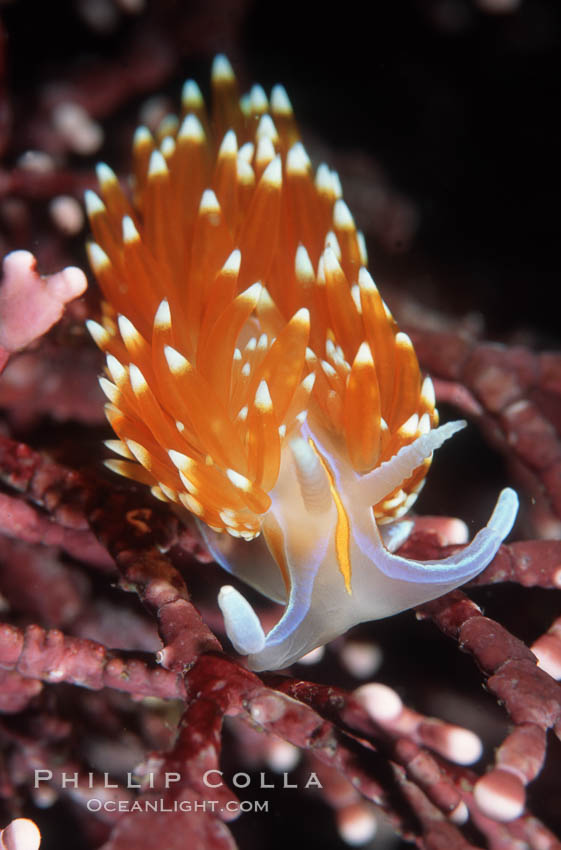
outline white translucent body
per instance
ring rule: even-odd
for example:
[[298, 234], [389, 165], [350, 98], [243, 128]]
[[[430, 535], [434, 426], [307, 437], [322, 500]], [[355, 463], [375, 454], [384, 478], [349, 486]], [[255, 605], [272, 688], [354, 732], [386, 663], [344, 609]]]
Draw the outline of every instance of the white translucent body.
[[[440, 561], [413, 561], [394, 554], [385, 546], [371, 508], [409, 477], [422, 461], [466, 423], [447, 423], [418, 438], [372, 472], [360, 477], [335, 451], [326, 435], [313, 432], [307, 422], [284, 443], [279, 478], [271, 494], [272, 506], [263, 519], [261, 536], [248, 544], [200, 525], [211, 551], [223, 567], [271, 599], [285, 605], [284, 615], [266, 636], [247, 600], [230, 585], [222, 589], [219, 599], [229, 637], [238, 652], [248, 655], [251, 668], [257, 671], [284, 667], [360, 622], [387, 617], [442, 595], [476, 576], [489, 564], [514, 523], [519, 503], [515, 491], [503, 489], [489, 522], [467, 547]], [[337, 551], [336, 533], [343, 509], [350, 531], [347, 550], [350, 562], [350, 587], [346, 584]], [[289, 579], [287, 583], [266, 541], [273, 536], [280, 543]], [[333, 497], [333, 487], [340, 501], [339, 509]], [[326, 466], [334, 477], [330, 483]]]

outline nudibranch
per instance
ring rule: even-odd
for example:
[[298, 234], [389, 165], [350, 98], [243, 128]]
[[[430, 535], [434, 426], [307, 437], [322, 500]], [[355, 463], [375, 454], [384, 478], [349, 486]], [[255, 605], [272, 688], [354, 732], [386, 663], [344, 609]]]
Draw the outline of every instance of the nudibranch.
[[422, 378], [411, 340], [398, 327], [368, 271], [364, 241], [343, 199], [338, 175], [322, 163], [313, 175], [284, 87], [274, 86], [269, 100], [259, 85], [240, 98], [232, 69], [225, 56], [217, 56], [212, 68], [212, 109], [209, 115], [197, 84], [189, 79], [182, 91], [182, 116], [166, 116], [155, 135], [142, 126], [134, 134], [132, 191], [124, 191], [108, 165], [97, 166], [101, 194], [85, 193], [94, 241], [88, 245], [89, 259], [104, 296], [102, 322], [88, 322], [93, 339], [106, 354], [107, 374], [99, 380], [108, 399], [106, 414], [118, 438], [107, 443], [120, 458], [106, 462], [115, 472], [151, 486], [152, 494], [195, 516], [212, 553], [224, 568], [284, 607], [283, 616], [267, 635], [249, 602], [233, 586], [223, 586], [218, 598], [230, 641], [255, 670], [282, 668], [361, 621], [385, 617], [439, 596], [475, 576], [488, 564], [514, 523], [518, 502], [513, 490], [503, 490], [487, 526], [464, 549], [440, 561], [413, 562], [394, 553], [412, 524], [400, 520], [416, 499], [436, 448], [466, 424], [458, 421], [439, 426], [432, 381]]

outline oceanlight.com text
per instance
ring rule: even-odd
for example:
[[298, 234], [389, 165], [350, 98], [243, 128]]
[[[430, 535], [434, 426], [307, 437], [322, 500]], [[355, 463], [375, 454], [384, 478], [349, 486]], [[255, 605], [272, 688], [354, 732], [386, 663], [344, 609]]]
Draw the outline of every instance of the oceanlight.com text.
[[177, 800], [169, 802], [162, 798], [149, 800], [103, 800], [94, 797], [87, 801], [87, 809], [91, 812], [97, 812], [102, 811], [106, 812], [131, 813], [137, 812], [170, 813], [180, 812], [221, 813], [226, 812], [230, 813], [269, 812], [269, 801], [261, 800], [245, 800], [241, 801], [233, 800], [222, 802], [215, 800]]

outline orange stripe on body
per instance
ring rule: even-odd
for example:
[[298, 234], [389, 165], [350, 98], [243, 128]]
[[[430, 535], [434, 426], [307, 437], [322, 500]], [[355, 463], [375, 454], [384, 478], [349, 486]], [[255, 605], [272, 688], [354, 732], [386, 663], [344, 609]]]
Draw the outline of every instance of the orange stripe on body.
[[335, 477], [330, 467], [311, 438], [308, 439], [309, 443], [319, 460], [328, 477], [330, 490], [332, 496], [337, 510], [337, 519], [335, 535], [335, 547], [337, 559], [340, 571], [345, 581], [345, 587], [348, 593], [352, 594], [351, 581], [352, 569], [350, 555], [350, 524], [348, 516], [335, 484]]

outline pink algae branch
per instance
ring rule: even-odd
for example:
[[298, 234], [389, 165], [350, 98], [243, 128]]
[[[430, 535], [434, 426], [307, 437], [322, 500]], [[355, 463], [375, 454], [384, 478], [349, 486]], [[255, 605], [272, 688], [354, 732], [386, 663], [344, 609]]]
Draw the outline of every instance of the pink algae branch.
[[[167, 699], [184, 697], [185, 691], [181, 678], [171, 672], [154, 665], [150, 666], [140, 659], [124, 659], [97, 642], [65, 635], [57, 629], [46, 630], [36, 625], [30, 625], [24, 630], [3, 622], [0, 626], [0, 682], [4, 681], [5, 671], [14, 672], [26, 680], [41, 680], [45, 682], [68, 682], [95, 690], [110, 687], [137, 695], [148, 695]], [[15, 711], [9, 693], [3, 687], [0, 699], [0, 711]], [[9, 683], [15, 684], [15, 680], [8, 678]]]
[[3, 369], [11, 353], [19, 351], [42, 336], [62, 317], [65, 305], [84, 293], [87, 287], [86, 275], [78, 267], [68, 267], [53, 275], [41, 276], [37, 271], [34, 254], [21, 250], [12, 252], [5, 257], [3, 263], [3, 277], [0, 283], [0, 370]]

